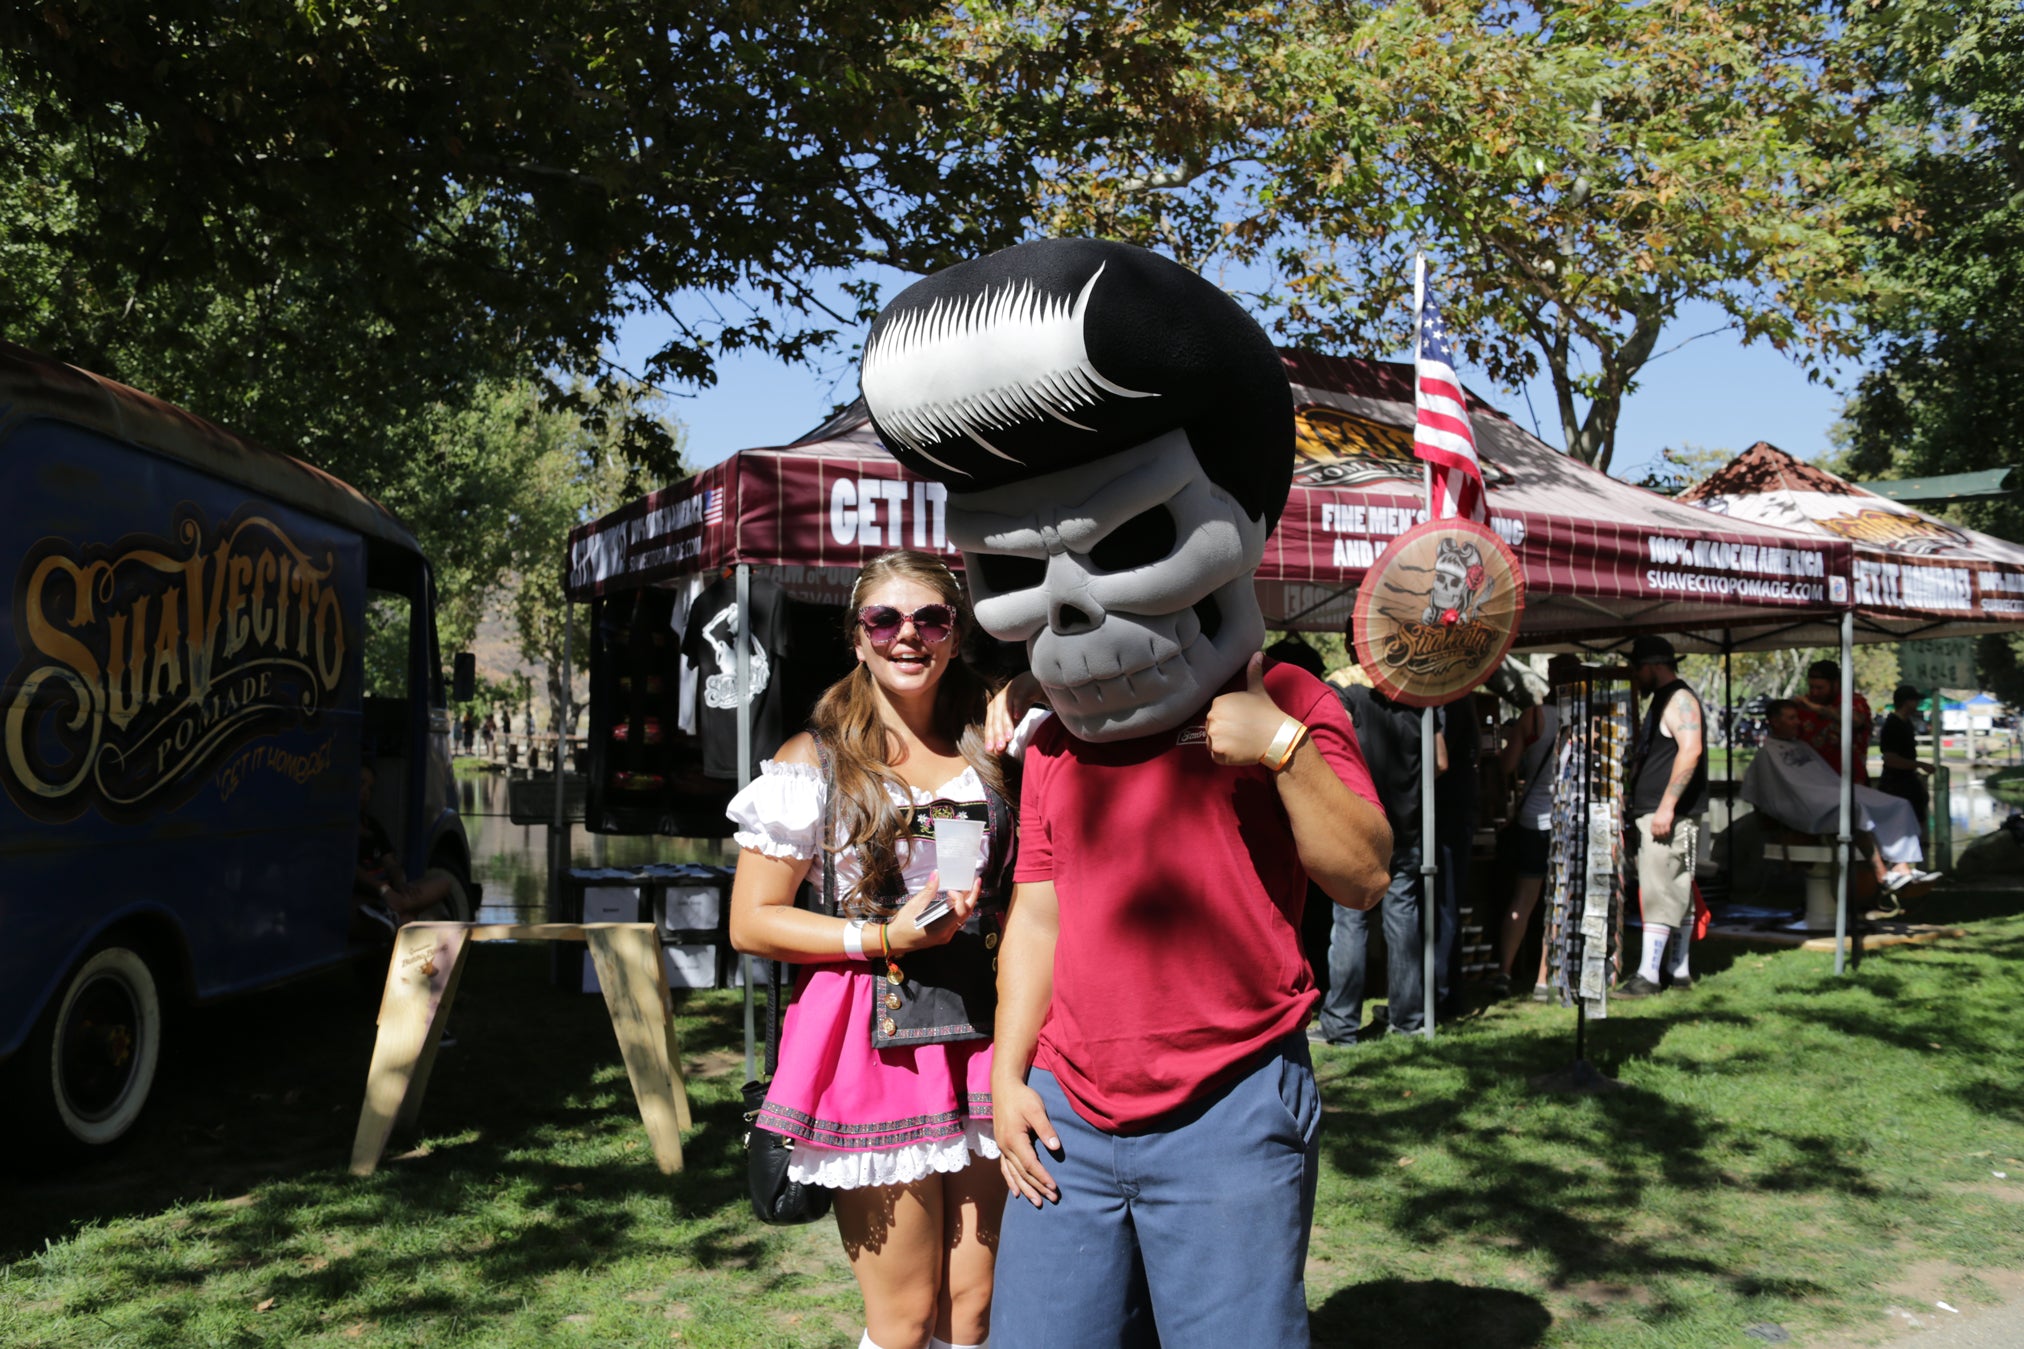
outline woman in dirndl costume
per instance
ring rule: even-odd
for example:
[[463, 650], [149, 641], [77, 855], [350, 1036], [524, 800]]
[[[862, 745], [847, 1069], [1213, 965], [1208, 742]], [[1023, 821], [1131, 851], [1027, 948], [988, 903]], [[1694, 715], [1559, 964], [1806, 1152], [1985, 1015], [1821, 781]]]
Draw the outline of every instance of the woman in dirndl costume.
[[[926, 554], [895, 550], [872, 559], [856, 581], [847, 618], [857, 667], [823, 694], [805, 732], [790, 739], [728, 808], [741, 850], [732, 896], [731, 937], [738, 951], [799, 965], [795, 1001], [786, 1012], [776, 1073], [755, 1124], [795, 1140], [789, 1178], [832, 1188], [838, 1227], [866, 1304], [865, 1347], [894, 1349], [987, 1344], [994, 1254], [1006, 1191], [991, 1133], [989, 1038], [877, 1048], [871, 1027], [895, 992], [874, 968], [948, 943], [978, 910], [980, 884], [945, 892], [953, 914], [920, 930], [912, 920], [940, 891], [932, 832], [920, 826], [935, 814], [979, 814], [988, 792], [1007, 796], [996, 743], [1009, 736], [1007, 713], [957, 653], [970, 619], [961, 585], [942, 562]], [[797, 886], [819, 876], [824, 843], [832, 847], [840, 918], [795, 907]], [[835, 794], [833, 838], [823, 840], [825, 755]]]

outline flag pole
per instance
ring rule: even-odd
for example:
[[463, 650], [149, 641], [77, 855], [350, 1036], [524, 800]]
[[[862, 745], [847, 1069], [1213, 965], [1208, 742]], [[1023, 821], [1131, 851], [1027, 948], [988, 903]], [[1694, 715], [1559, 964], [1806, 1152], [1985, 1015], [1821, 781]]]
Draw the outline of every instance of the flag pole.
[[[1421, 768], [1420, 859], [1423, 942], [1423, 1028], [1430, 1039], [1436, 1032], [1437, 971], [1436, 966], [1437, 947], [1436, 916], [1439, 905], [1436, 890], [1439, 883], [1435, 809], [1435, 708], [1422, 708], [1420, 735]], [[1413, 313], [1415, 398], [1417, 402], [1419, 360], [1423, 338], [1425, 283], [1425, 261], [1423, 252], [1416, 252]], [[1428, 520], [1437, 518], [1433, 464], [1423, 460], [1423, 482]]]

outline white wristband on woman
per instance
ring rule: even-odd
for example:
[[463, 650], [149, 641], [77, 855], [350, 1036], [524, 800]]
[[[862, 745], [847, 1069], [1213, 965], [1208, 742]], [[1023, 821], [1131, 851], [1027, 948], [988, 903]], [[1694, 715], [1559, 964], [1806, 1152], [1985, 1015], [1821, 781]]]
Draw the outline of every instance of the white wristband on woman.
[[847, 957], [854, 960], [862, 960], [866, 958], [863, 946], [863, 933], [866, 923], [862, 920], [853, 920], [846, 923], [843, 939], [844, 952]]

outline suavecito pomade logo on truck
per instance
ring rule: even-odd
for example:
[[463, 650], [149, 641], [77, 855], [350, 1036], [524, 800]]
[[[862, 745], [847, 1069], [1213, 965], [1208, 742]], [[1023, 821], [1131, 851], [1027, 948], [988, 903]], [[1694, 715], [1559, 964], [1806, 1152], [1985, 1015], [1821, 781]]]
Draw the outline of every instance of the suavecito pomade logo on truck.
[[[133, 536], [80, 549], [63, 539], [48, 539], [33, 549], [17, 574], [14, 610], [22, 659], [7, 683], [15, 691], [5, 710], [0, 779], [19, 808], [45, 822], [64, 822], [93, 806], [112, 819], [131, 819], [185, 802], [232, 752], [266, 731], [313, 723], [336, 695], [355, 634], [348, 632], [331, 554], [311, 556], [268, 516], [253, 508], [218, 526], [187, 502], [176, 509], [170, 539]], [[249, 770], [264, 768], [295, 776], [297, 766], [254, 756], [259, 763], [228, 764], [218, 787], [226, 795]]]

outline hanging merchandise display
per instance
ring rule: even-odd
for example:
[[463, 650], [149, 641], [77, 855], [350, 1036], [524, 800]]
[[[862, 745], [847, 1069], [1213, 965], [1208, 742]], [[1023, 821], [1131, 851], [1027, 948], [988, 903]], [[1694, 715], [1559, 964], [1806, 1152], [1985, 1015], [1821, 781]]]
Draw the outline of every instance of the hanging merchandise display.
[[1561, 684], [1554, 690], [1560, 727], [1553, 757], [1556, 775], [1545, 938], [1549, 970], [1548, 983], [1563, 1002], [1578, 1001], [1589, 1016], [1606, 1016], [1612, 949], [1623, 904], [1624, 826], [1624, 759], [1633, 707], [1629, 684], [1589, 670], [1582, 679]]

